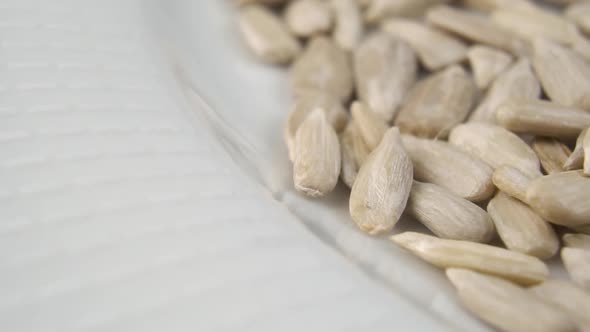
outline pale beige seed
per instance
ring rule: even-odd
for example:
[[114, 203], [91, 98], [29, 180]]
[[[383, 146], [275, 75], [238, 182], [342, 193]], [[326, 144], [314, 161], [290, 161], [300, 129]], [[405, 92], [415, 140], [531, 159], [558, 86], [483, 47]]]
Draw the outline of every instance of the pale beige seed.
[[530, 6], [531, 2], [528, 0], [463, 0], [459, 2], [464, 6], [486, 12], [490, 12], [497, 9], [509, 8], [515, 6]]
[[382, 24], [381, 28], [388, 33], [405, 41], [415, 50], [424, 66], [430, 70], [437, 70], [451, 64], [461, 62], [466, 58], [467, 48], [465, 44], [457, 39], [443, 32], [427, 26], [416, 21], [405, 19], [397, 18], [387, 20]]
[[582, 234], [573, 234], [569, 233], [571, 234], [565, 234], [563, 237], [563, 241], [565, 245], [565, 246], [570, 247], [583, 249], [588, 250], [590, 250], [590, 235]]
[[292, 33], [299, 37], [309, 37], [318, 34], [324, 33], [330, 30], [332, 26], [333, 20], [331, 8], [327, 2], [320, 0], [294, 0], [289, 2], [284, 14], [286, 23]]
[[289, 32], [282, 22], [271, 10], [259, 5], [248, 5], [241, 8], [239, 12], [239, 24], [242, 35], [246, 43], [256, 56], [262, 61], [274, 64], [286, 64], [292, 61], [301, 51], [301, 47], [299, 43]]
[[436, 235], [442, 238], [478, 242], [488, 242], [495, 234], [493, 222], [485, 211], [477, 205], [454, 194], [446, 189], [436, 185], [414, 181], [412, 189], [406, 209], [407, 213], [412, 216], [423, 224]]
[[583, 170], [583, 174], [586, 176], [590, 176], [590, 130], [586, 130], [582, 144], [583, 144], [584, 158]]
[[576, 323], [580, 332], [590, 332], [590, 307], [590, 293], [570, 282], [554, 279], [552, 279], [530, 288], [530, 292], [542, 300], [557, 307], [567, 313]]
[[529, 60], [522, 58], [505, 71], [498, 76], [489, 89], [484, 99], [476, 109], [471, 114], [469, 118], [469, 122], [481, 122], [496, 123], [496, 113], [499, 106], [510, 100], [516, 99], [523, 100], [535, 100], [539, 98], [541, 93], [541, 87], [539, 82], [532, 70], [531, 65]]
[[472, 69], [477, 87], [481, 90], [485, 89], [503, 72], [512, 64], [512, 57], [507, 53], [497, 49], [481, 45], [475, 45], [469, 49], [468, 54], [469, 63]]
[[576, 107], [590, 111], [590, 64], [573, 51], [567, 48], [545, 39], [541, 38], [536, 38], [534, 44], [534, 59], [533, 64], [545, 91], [550, 99], [561, 105]]
[[416, 55], [408, 44], [383, 32], [377, 32], [366, 38], [354, 52], [354, 68], [357, 93], [359, 99], [367, 105], [373, 111], [379, 114], [388, 122], [395, 117], [399, 106], [409, 90], [416, 81], [418, 66]]
[[540, 162], [534, 151], [518, 136], [499, 126], [486, 123], [474, 123], [460, 124], [454, 128], [449, 135], [449, 143], [471, 154], [480, 158], [495, 169], [501, 166], [511, 166], [516, 168], [531, 177], [540, 176]]
[[551, 258], [559, 250], [559, 241], [551, 225], [544, 220], [539, 216], [524, 203], [501, 192], [500, 192], [488, 203], [487, 210], [493, 221], [500, 237], [508, 249], [543, 259]]
[[503, 192], [523, 202], [526, 202], [526, 191], [529, 184], [530, 184], [531, 178], [519, 170], [511, 166], [502, 166], [495, 169], [492, 178], [494, 185]]
[[366, 12], [366, 20], [370, 23], [376, 23], [390, 17], [417, 17], [423, 15], [428, 8], [434, 5], [448, 2], [448, 0], [371, 0]]
[[310, 91], [319, 91], [331, 95], [344, 102], [350, 98], [353, 88], [353, 77], [351, 65], [348, 54], [331, 40], [324, 36], [314, 37], [308, 44], [307, 47], [300, 57], [295, 61], [291, 69], [292, 88], [295, 96], [301, 95]]
[[412, 163], [405, 151], [401, 141], [398, 128], [394, 128], [388, 130], [378, 147], [371, 153], [360, 169], [351, 191], [349, 207], [352, 218], [360, 229], [372, 235], [384, 233], [392, 229], [404, 211], [412, 185], [412, 178], [413, 170]]
[[519, 7], [514, 7], [496, 10], [491, 15], [491, 19], [499, 26], [526, 40], [532, 42], [535, 38], [540, 37], [548, 38], [557, 42], [572, 45], [577, 37], [579, 33], [575, 25], [560, 15], [553, 11], [542, 8], [538, 6], [523, 6]]
[[489, 45], [494, 47], [516, 55], [523, 55], [527, 53], [527, 47], [525, 43], [511, 33], [497, 26], [486, 16], [474, 11], [465, 10], [454, 7], [446, 6], [437, 6], [428, 10], [426, 17], [428, 21], [435, 26], [451, 32], [471, 41], [478, 43]]
[[497, 119], [499, 124], [515, 133], [539, 136], [545, 136], [558, 138], [566, 140], [573, 140], [579, 135], [581, 131], [590, 126], [590, 113], [584, 111], [580, 109], [558, 105], [554, 103], [540, 100], [536, 101], [521, 101], [514, 100], [500, 106], [497, 112]]
[[403, 135], [402, 140], [408, 154], [413, 162], [414, 168], [414, 176], [416, 180], [436, 184], [448, 190], [461, 197], [473, 202], [480, 202], [489, 199], [493, 194], [495, 189], [492, 180], [492, 169], [484, 162], [480, 159], [470, 155], [452, 146], [446, 142], [433, 140], [421, 139], [408, 135]]
[[546, 220], [556, 224], [571, 227], [581, 226], [588, 223], [590, 219], [590, 178], [582, 176], [581, 171], [571, 171], [569, 172], [557, 173], [533, 179], [527, 189], [527, 197], [526, 202], [542, 217]]
[[463, 269], [448, 269], [446, 273], [450, 281], [457, 289], [459, 298], [463, 305], [481, 319], [503, 331], [512, 332], [557, 332], [576, 331], [576, 327], [567, 314], [546, 303], [527, 290], [508, 281], [498, 278]]
[[288, 147], [290, 160], [294, 159], [293, 153], [294, 153], [293, 143], [295, 136], [297, 130], [301, 124], [312, 111], [319, 108], [325, 111], [328, 120], [338, 133], [343, 130], [348, 120], [348, 115], [340, 101], [329, 95], [318, 92], [311, 91], [303, 95], [297, 97], [293, 105], [292, 110], [287, 119], [285, 127], [283, 132], [285, 141]]
[[575, 147], [573, 151], [568, 158], [564, 163], [563, 168], [565, 170], [574, 170], [583, 168], [584, 158], [584, 153], [583, 144], [584, 138], [589, 128], [585, 128], [579, 135], [576, 141]]
[[460, 65], [453, 65], [420, 81], [412, 88], [404, 102], [394, 124], [399, 127], [402, 132], [412, 134], [416, 136], [430, 138], [446, 138], [453, 127], [463, 122], [469, 113], [476, 97], [477, 89], [473, 80], [467, 72]]
[[341, 148], [342, 164], [341, 176], [344, 182], [348, 187], [352, 188], [354, 182], [360, 168], [368, 156], [370, 152], [363, 140], [354, 121], [350, 121], [346, 129], [339, 135]]
[[547, 174], [559, 173], [564, 171], [563, 166], [567, 159], [571, 153], [571, 150], [565, 145], [558, 140], [550, 138], [536, 137], [532, 142], [531, 146], [539, 158], [540, 161], [543, 168]]
[[374, 112], [361, 102], [355, 101], [351, 107], [351, 114], [358, 127], [359, 131], [369, 150], [371, 151], [379, 145], [383, 136], [389, 128], [384, 119], [378, 114]]
[[535, 257], [489, 245], [465, 241], [442, 239], [433, 236], [412, 232], [406, 232], [391, 237], [392, 241], [415, 254], [430, 263], [441, 268], [464, 268], [504, 278], [525, 285], [535, 284], [544, 281], [548, 275], [548, 268], [542, 261]]
[[294, 155], [293, 178], [296, 189], [311, 197], [318, 197], [323, 196], [332, 191], [337, 183], [341, 167], [341, 158], [338, 137], [332, 126], [326, 118], [326, 113], [321, 109], [316, 109], [305, 119], [297, 131], [294, 143]]
[[574, 283], [585, 289], [586, 291], [590, 291], [590, 250], [566, 247], [561, 250], [561, 257], [565, 267]]
[[565, 16], [571, 20], [585, 33], [590, 34], [590, 2], [586, 1], [580, 1], [573, 3], [567, 7], [565, 12]]
[[362, 37], [364, 29], [360, 8], [357, 0], [331, 0], [331, 5], [333, 10], [334, 20], [334, 24], [332, 36], [336, 43], [342, 48], [349, 51], [355, 49], [359, 43]]

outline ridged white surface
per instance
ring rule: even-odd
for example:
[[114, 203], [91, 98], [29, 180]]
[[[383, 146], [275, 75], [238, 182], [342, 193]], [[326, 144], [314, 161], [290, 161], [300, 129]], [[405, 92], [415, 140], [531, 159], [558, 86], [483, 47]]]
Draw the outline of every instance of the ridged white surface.
[[[157, 5], [131, 0], [0, 0], [0, 331], [366, 331], [422, 331], [447, 330], [448, 324], [362, 269], [352, 259], [340, 253], [311, 231], [290, 212], [301, 198], [282, 193], [279, 185], [252, 175], [269, 175], [270, 164], [244, 163], [242, 144], [224, 130], [224, 124], [200, 103], [186, 103], [186, 95], [174, 79], [178, 67], [169, 65], [154, 35], [154, 21], [143, 14], [169, 5], [173, 13], [182, 2], [160, 1]], [[212, 76], [201, 78], [237, 104], [249, 105], [238, 84]], [[257, 127], [271, 124], [265, 114], [244, 109], [234, 120], [248, 117], [252, 130], [245, 136], [254, 137]], [[221, 0], [183, 2], [189, 8], [196, 3], [219, 11]], [[200, 54], [211, 56], [212, 49], [203, 44]], [[213, 20], [203, 28], [215, 32], [217, 27]], [[293, 202], [290, 209], [272, 196]], [[399, 270], [402, 275], [412, 278], [412, 271]], [[261, 74], [261, 87], [271, 84]], [[278, 146], [280, 141], [265, 137]], [[259, 183], [269, 184], [271, 191]]]

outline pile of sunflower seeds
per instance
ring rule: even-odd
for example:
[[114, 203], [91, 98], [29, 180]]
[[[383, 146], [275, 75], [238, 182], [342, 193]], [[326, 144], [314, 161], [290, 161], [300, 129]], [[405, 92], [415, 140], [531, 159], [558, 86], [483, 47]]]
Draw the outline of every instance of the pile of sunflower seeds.
[[[462, 0], [238, 0], [240, 30], [247, 45], [262, 62], [290, 67], [293, 105], [283, 133], [293, 166], [294, 188], [310, 197], [322, 197], [332, 192], [340, 180], [350, 188], [349, 214], [361, 230], [371, 235], [389, 234], [403, 214], [425, 225], [435, 236], [409, 232], [392, 236], [391, 241], [445, 271], [465, 307], [484, 321], [504, 331], [590, 331], [590, 130], [590, 0]], [[550, 280], [546, 260], [559, 253], [572, 281]], [[498, 235], [505, 248], [486, 244]]]

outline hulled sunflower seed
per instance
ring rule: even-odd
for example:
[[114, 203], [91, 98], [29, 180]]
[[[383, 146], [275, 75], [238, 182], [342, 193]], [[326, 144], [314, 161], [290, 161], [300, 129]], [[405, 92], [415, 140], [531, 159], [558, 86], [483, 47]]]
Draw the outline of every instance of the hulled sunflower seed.
[[313, 111], [306, 118], [297, 130], [294, 142], [294, 161], [293, 176], [295, 188], [309, 196], [314, 197], [323, 196], [332, 191], [337, 183], [341, 167], [341, 162], [340, 149], [337, 135], [332, 126], [326, 118], [326, 112], [318, 108]]
[[590, 130], [586, 130], [582, 144], [583, 144], [584, 157], [583, 170], [583, 174], [587, 176], [590, 176]]
[[590, 183], [590, 178], [585, 177], [578, 171], [562, 172], [532, 179], [527, 189], [526, 202], [542, 217], [546, 220], [556, 224], [570, 227], [581, 226], [589, 223], [590, 217]]
[[336, 43], [342, 48], [350, 51], [357, 47], [362, 37], [364, 28], [359, 5], [357, 0], [331, 0], [331, 3], [334, 15], [334, 26], [332, 36]]
[[293, 34], [300, 37], [308, 37], [329, 31], [333, 22], [331, 8], [327, 2], [319, 0], [296, 0], [290, 1], [285, 11], [285, 22]]
[[551, 225], [546, 222], [525, 204], [518, 200], [510, 197], [500, 191], [488, 204], [487, 210], [493, 221], [500, 237], [506, 246], [511, 250], [523, 253], [543, 259], [551, 258], [559, 248], [559, 241]]
[[543, 168], [547, 174], [559, 173], [564, 171], [563, 166], [565, 162], [571, 153], [571, 150], [565, 145], [556, 139], [537, 137], [532, 142], [531, 146], [539, 158], [540, 161]]
[[452, 128], [464, 121], [470, 110], [476, 95], [476, 87], [472, 79], [461, 66], [455, 65], [448, 67], [442, 71], [420, 81], [412, 88], [404, 102], [394, 124], [404, 133], [409, 133], [419, 137], [434, 138], [446, 138]]
[[563, 237], [563, 241], [565, 245], [565, 246], [570, 247], [583, 249], [588, 250], [590, 250], [590, 235], [582, 234], [565, 234]]
[[552, 11], [536, 6], [522, 6], [520, 7], [512, 7], [494, 11], [491, 15], [492, 20], [499, 26], [507, 30], [524, 39], [532, 42], [537, 37], [544, 37], [565, 44], [572, 45], [577, 37], [578, 34], [577, 27], [566, 19]]
[[542, 261], [535, 257], [485, 244], [463, 241], [443, 239], [428, 235], [411, 232], [406, 232], [391, 237], [392, 241], [415, 254], [430, 263], [441, 268], [464, 268], [504, 278], [525, 285], [535, 284], [544, 281], [548, 275], [548, 268]]
[[323, 36], [319, 36], [312, 39], [303, 53], [294, 63], [291, 69], [292, 88], [295, 96], [301, 95], [310, 91], [319, 91], [333, 96], [341, 101], [346, 101], [350, 98], [353, 88], [352, 70], [348, 54], [331, 40]]
[[408, 154], [413, 162], [414, 168], [414, 175], [417, 180], [435, 184], [445, 188], [457, 195], [468, 200], [475, 202], [480, 202], [486, 200], [492, 196], [495, 189], [491, 179], [492, 177], [492, 170], [485, 162], [458, 149], [445, 142], [432, 140], [422, 139], [407, 135], [403, 135], [402, 140]]
[[360, 168], [368, 156], [370, 152], [361, 136], [357, 127], [354, 121], [350, 121], [347, 127], [340, 135], [340, 142], [342, 158], [342, 165], [341, 176], [344, 182], [348, 187], [352, 188], [354, 182]]
[[545, 91], [550, 99], [561, 105], [576, 107], [590, 111], [590, 65], [576, 53], [569, 49], [548, 40], [541, 38], [536, 38], [534, 44], [534, 68], [537, 73]]
[[488, 17], [473, 11], [464, 10], [448, 6], [437, 6], [428, 10], [426, 17], [430, 23], [440, 28], [451, 32], [471, 41], [478, 43], [486, 44], [516, 55], [523, 55], [527, 53], [527, 49], [524, 42], [505, 30], [498, 27]]
[[352, 218], [361, 230], [373, 235], [384, 233], [392, 229], [399, 219], [405, 208], [412, 185], [413, 168], [412, 163], [405, 151], [400, 138], [399, 129], [394, 127], [387, 131], [378, 147], [371, 153], [360, 169], [351, 191], [349, 207]]
[[515, 6], [530, 6], [531, 4], [529, 0], [462, 0], [461, 3], [463, 5], [475, 9], [486, 12], [490, 12], [498, 9], [502, 9], [509, 8]]
[[590, 251], [585, 249], [565, 247], [561, 252], [561, 257], [565, 267], [574, 283], [575, 283], [590, 292]]
[[560, 280], [553, 279], [544, 282], [529, 289], [533, 294], [542, 300], [555, 306], [566, 312], [577, 325], [580, 332], [590, 332], [590, 316], [587, 315], [590, 311], [590, 295], [583, 289], [572, 283]]
[[417, 53], [422, 63], [428, 70], [436, 70], [451, 64], [461, 62], [466, 58], [467, 48], [464, 43], [445, 33], [412, 20], [398, 18], [396, 19], [389, 19], [382, 24], [381, 28], [388, 33], [407, 42]]
[[354, 53], [354, 65], [357, 93], [359, 99], [367, 105], [373, 111], [381, 115], [386, 121], [390, 121], [395, 115], [403, 99], [416, 80], [418, 66], [416, 57], [412, 49], [404, 42], [382, 32], [378, 32], [364, 40]]
[[456, 126], [449, 135], [449, 143], [467, 152], [480, 158], [489, 164], [494, 169], [505, 165], [514, 167], [531, 177], [540, 176], [540, 162], [534, 151], [523, 141], [518, 136], [499, 126], [485, 123], [469, 123]]
[[580, 1], [571, 4], [565, 11], [565, 16], [574, 22], [584, 33], [590, 34], [590, 2], [584, 1]]
[[584, 161], [584, 153], [583, 144], [584, 138], [588, 130], [588, 127], [581, 132], [576, 141], [575, 147], [573, 151], [565, 162], [564, 161], [563, 169], [568, 171], [571, 170], [582, 169]]
[[276, 64], [285, 64], [291, 62], [301, 51], [301, 47], [299, 43], [287, 30], [280, 19], [268, 9], [260, 5], [249, 5], [241, 8], [239, 12], [239, 23], [241, 32], [246, 43], [256, 56], [265, 62]]
[[531, 178], [516, 168], [509, 166], [501, 166], [494, 170], [493, 176], [492, 180], [496, 187], [503, 192], [526, 203], [526, 191], [529, 184], [530, 184]]
[[526, 290], [508, 281], [463, 269], [449, 269], [445, 272], [451, 282], [457, 289], [459, 298], [464, 306], [483, 320], [504, 331], [513, 332], [527, 332], [532, 331], [555, 332], [576, 331], [576, 327], [566, 314], [541, 300]]
[[512, 57], [508, 53], [482, 45], [477, 45], [470, 48], [468, 52], [468, 57], [474, 76], [477, 87], [481, 90], [486, 89], [489, 85], [492, 82], [505, 70], [509, 67], [512, 61]]
[[297, 130], [301, 124], [312, 111], [318, 108], [326, 112], [326, 118], [338, 133], [345, 127], [348, 120], [348, 115], [340, 101], [329, 95], [318, 92], [310, 92], [300, 96], [295, 101], [292, 110], [287, 119], [284, 131], [284, 138], [288, 148], [290, 160], [294, 160], [294, 152], [293, 143], [295, 136]]
[[529, 60], [524, 58], [519, 60], [508, 69], [498, 76], [489, 89], [484, 99], [481, 103], [472, 113], [469, 118], [469, 122], [483, 122], [496, 123], [496, 112], [499, 106], [508, 101], [513, 99], [526, 100], [535, 100], [539, 98], [541, 93], [541, 88], [540, 84], [532, 70]]
[[522, 101], [512, 100], [498, 108], [496, 116], [499, 124], [508, 129], [516, 133], [543, 136], [554, 137], [566, 140], [574, 139], [579, 135], [581, 131], [590, 126], [590, 113], [584, 111], [580, 109], [558, 105], [554, 103], [540, 100], [536, 101]]
[[414, 181], [406, 209], [407, 213], [412, 216], [423, 224], [436, 235], [442, 238], [478, 242], [488, 242], [495, 235], [493, 222], [485, 211], [477, 205], [454, 194], [446, 189], [436, 185]]
[[388, 126], [384, 119], [378, 114], [374, 112], [361, 102], [355, 101], [351, 106], [351, 111], [352, 117], [356, 123], [360, 133], [368, 148], [371, 151], [379, 145], [383, 136], [388, 129]]
[[366, 12], [366, 18], [369, 23], [376, 23], [389, 17], [417, 17], [423, 15], [426, 10], [430, 7], [437, 4], [448, 2], [447, 0], [371, 0]]

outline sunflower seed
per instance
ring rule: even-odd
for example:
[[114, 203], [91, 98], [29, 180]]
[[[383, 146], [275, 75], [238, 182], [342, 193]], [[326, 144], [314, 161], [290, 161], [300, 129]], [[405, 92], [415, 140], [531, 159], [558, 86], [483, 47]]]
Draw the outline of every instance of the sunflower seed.
[[525, 204], [518, 200], [510, 197], [500, 191], [488, 204], [487, 210], [493, 221], [500, 236], [506, 247], [512, 250], [540, 258], [545, 259], [552, 257], [559, 248], [559, 241], [551, 225], [546, 222], [533, 211]]
[[453, 127], [461, 123], [468, 115], [476, 95], [476, 87], [472, 79], [463, 68], [457, 65], [452, 65], [440, 72], [430, 76], [417, 83], [408, 94], [395, 121], [396, 126], [404, 133], [409, 133], [420, 137], [433, 138], [446, 138]]
[[561, 256], [565, 267], [574, 283], [575, 283], [590, 292], [590, 251], [585, 249], [565, 247], [561, 252]]
[[333, 22], [331, 9], [328, 3], [320, 0], [296, 0], [290, 1], [285, 11], [285, 21], [291, 32], [298, 37], [308, 37], [329, 31]]
[[532, 42], [537, 37], [544, 37], [564, 44], [573, 45], [578, 33], [576, 26], [561, 16], [549, 10], [536, 6], [524, 6], [516, 7], [512, 7], [496, 10], [491, 15], [491, 19], [499, 26], [507, 30], [524, 39]]
[[428, 235], [411, 232], [406, 232], [391, 237], [392, 241], [415, 254], [430, 263], [441, 268], [465, 268], [500, 277], [525, 285], [535, 284], [544, 281], [548, 275], [548, 268], [542, 261], [535, 257], [485, 244], [463, 241], [443, 239]]
[[421, 139], [406, 135], [402, 135], [402, 140], [407, 152], [411, 159], [414, 166], [414, 175], [416, 180], [435, 184], [447, 189], [457, 195], [470, 201], [479, 202], [486, 200], [492, 196], [495, 190], [492, 180], [492, 170], [485, 162], [458, 149], [445, 142], [432, 140]]
[[565, 245], [565, 246], [570, 247], [583, 249], [588, 250], [590, 250], [590, 235], [580, 234], [565, 234], [563, 237], [563, 241]]
[[563, 166], [565, 162], [571, 153], [571, 150], [565, 145], [556, 139], [537, 137], [532, 142], [531, 146], [537, 155], [543, 167], [547, 174], [559, 173], [564, 171]]
[[337, 134], [326, 118], [326, 112], [318, 108], [311, 112], [297, 130], [294, 142], [294, 161], [293, 176], [295, 188], [309, 196], [316, 197], [323, 196], [332, 191], [337, 183], [341, 167], [341, 160], [339, 143]]
[[449, 269], [445, 272], [450, 281], [457, 289], [459, 298], [464, 306], [483, 320], [504, 331], [515, 332], [527, 332], [531, 331], [554, 332], [576, 331], [575, 325], [565, 313], [546, 303], [525, 289], [505, 280], [471, 271], [462, 269]]
[[412, 163], [405, 151], [400, 138], [399, 129], [394, 127], [387, 131], [378, 147], [371, 153], [360, 169], [351, 191], [349, 207], [352, 218], [361, 230], [373, 235], [384, 233], [392, 229], [399, 219], [405, 208], [412, 185]]
[[415, 17], [423, 15], [426, 10], [430, 7], [437, 4], [448, 2], [447, 0], [371, 0], [366, 12], [366, 18], [369, 23], [376, 23], [389, 17]]
[[524, 42], [505, 30], [498, 27], [486, 16], [477, 13], [473, 11], [464, 10], [453, 7], [441, 5], [429, 9], [426, 16], [428, 22], [440, 28], [451, 32], [471, 41], [488, 45], [498, 48], [516, 55], [523, 55], [527, 53], [527, 49]]
[[566, 140], [574, 139], [579, 135], [581, 131], [590, 126], [590, 113], [584, 111], [576, 108], [561, 106], [554, 103], [540, 100], [536, 101], [521, 101], [513, 100], [499, 107], [496, 116], [499, 124], [511, 131], [522, 134], [528, 134], [538, 136], [545, 136], [554, 137]]
[[518, 136], [499, 126], [485, 123], [469, 123], [459, 125], [452, 130], [449, 137], [449, 143], [467, 152], [480, 158], [489, 164], [494, 169], [505, 165], [514, 167], [531, 177], [540, 176], [540, 162], [534, 151], [523, 141]]
[[584, 157], [583, 172], [585, 176], [590, 176], [590, 130], [586, 130], [582, 144], [583, 144]]
[[354, 121], [350, 121], [347, 127], [340, 135], [340, 141], [342, 160], [342, 165], [341, 176], [345, 184], [351, 188], [352, 187], [360, 168], [368, 156], [370, 151], [369, 150], [364, 142]]
[[502, 51], [485, 46], [477, 45], [470, 48], [468, 52], [468, 57], [474, 76], [477, 87], [482, 90], [486, 89], [501, 73], [509, 67], [512, 61], [512, 58], [509, 54]]
[[584, 158], [584, 153], [583, 144], [584, 138], [588, 130], [588, 127], [581, 132], [576, 141], [576, 144], [574, 150], [567, 159], [564, 163], [563, 168], [565, 170], [574, 170], [583, 168]]
[[580, 1], [571, 4], [565, 11], [565, 16], [574, 22], [584, 33], [590, 34], [590, 2], [584, 1]]
[[400, 18], [398, 19], [389, 19], [382, 24], [381, 28], [388, 33], [407, 42], [417, 53], [421, 61], [427, 69], [432, 70], [440, 69], [451, 64], [461, 62], [466, 58], [467, 48], [464, 43], [445, 33], [415, 21]]
[[312, 38], [303, 54], [294, 62], [291, 71], [292, 86], [295, 97], [310, 91], [319, 91], [333, 96], [343, 102], [348, 100], [352, 94], [353, 86], [352, 70], [348, 54], [331, 40], [323, 36]]
[[351, 114], [358, 127], [360, 133], [369, 150], [371, 151], [379, 145], [383, 136], [388, 129], [388, 125], [387, 124], [380, 115], [370, 110], [362, 102], [354, 101], [351, 107]]
[[585, 177], [578, 171], [571, 171], [569, 172], [557, 173], [533, 179], [527, 189], [526, 197], [526, 201], [542, 218], [553, 223], [570, 227], [580, 226], [589, 223], [590, 217], [590, 183], [590, 178]]
[[529, 289], [534, 295], [546, 302], [559, 308], [568, 314], [577, 324], [579, 331], [586, 332], [590, 332], [590, 316], [587, 315], [590, 311], [590, 295], [581, 288], [572, 283], [560, 280], [553, 279], [544, 282]]
[[301, 47], [298, 41], [291, 35], [283, 24], [281, 20], [268, 9], [259, 5], [250, 5], [240, 8], [239, 23], [241, 32], [246, 43], [257, 57], [266, 62], [276, 64], [285, 64], [291, 62], [301, 51]]
[[346, 50], [353, 50], [359, 43], [363, 34], [363, 23], [360, 8], [357, 0], [331, 0], [334, 18], [333, 38], [340, 47]]
[[492, 180], [496, 187], [503, 192], [526, 203], [526, 190], [531, 180], [531, 178], [514, 167], [508, 166], [501, 166], [494, 170], [493, 176]]
[[312, 111], [319, 108], [326, 112], [326, 117], [338, 133], [345, 127], [348, 120], [348, 115], [340, 102], [331, 96], [317, 92], [310, 92], [300, 96], [295, 100], [293, 108], [287, 119], [284, 131], [284, 138], [288, 148], [290, 160], [294, 160], [294, 152], [293, 143], [295, 136], [297, 130], [301, 124]]
[[418, 64], [414, 52], [406, 43], [382, 32], [378, 32], [368, 37], [357, 49], [354, 53], [354, 66], [358, 98], [367, 105], [373, 111], [381, 115], [386, 121], [390, 121], [396, 114], [399, 106], [410, 88], [416, 80]]
[[423, 224], [435, 234], [442, 238], [458, 240], [463, 240], [475, 242], [488, 242], [495, 235], [493, 222], [488, 215], [483, 209], [471, 202], [462, 198], [443, 188], [436, 185], [414, 181], [406, 209], [407, 213], [412, 216]]
[[462, 0], [461, 3], [462, 5], [486, 12], [490, 12], [497, 9], [502, 9], [509, 8], [515, 6], [530, 6], [531, 4], [529, 0]]
[[519, 60], [508, 69], [498, 76], [489, 89], [483, 101], [473, 112], [469, 118], [469, 122], [483, 122], [496, 123], [496, 111], [500, 105], [512, 99], [527, 100], [535, 100], [539, 98], [541, 93], [541, 88], [540, 84], [532, 70], [529, 60], [524, 58]]
[[534, 67], [537, 73], [545, 91], [550, 99], [561, 105], [576, 107], [590, 111], [590, 65], [576, 53], [569, 49], [545, 39], [537, 38], [534, 43]]

